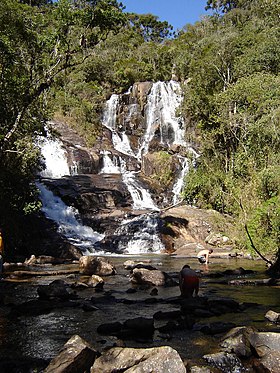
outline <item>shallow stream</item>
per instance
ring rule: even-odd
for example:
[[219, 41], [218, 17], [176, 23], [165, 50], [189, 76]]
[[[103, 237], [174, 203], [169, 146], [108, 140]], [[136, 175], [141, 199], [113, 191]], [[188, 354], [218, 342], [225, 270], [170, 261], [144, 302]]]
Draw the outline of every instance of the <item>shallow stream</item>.
[[[0, 305], [0, 372], [40, 372], [58, 352], [72, 335], [78, 334], [93, 345], [97, 350], [101, 351], [111, 338], [107, 336], [99, 335], [96, 329], [100, 324], [118, 321], [123, 322], [128, 319], [140, 316], [145, 317], [152, 317], [158, 311], [178, 310], [179, 305], [169, 301], [179, 296], [179, 287], [158, 287], [158, 295], [154, 296], [150, 295], [151, 290], [138, 290], [134, 293], [126, 293], [132, 286], [129, 277], [129, 271], [124, 268], [123, 264], [127, 259], [140, 260], [149, 259], [151, 265], [170, 274], [173, 278], [177, 279], [178, 273], [184, 264], [188, 264], [194, 269], [201, 273], [201, 283], [199, 295], [209, 298], [230, 298], [241, 303], [251, 304], [243, 312], [233, 313], [198, 320], [199, 324], [217, 321], [232, 322], [238, 326], [245, 325], [251, 325], [260, 330], [277, 330], [277, 325], [271, 324], [264, 316], [269, 309], [280, 313], [280, 286], [229, 285], [225, 283], [231, 279], [242, 279], [244, 276], [236, 276], [216, 277], [211, 275], [230, 269], [236, 269], [241, 267], [247, 270], [253, 269], [256, 273], [244, 277], [254, 279], [262, 279], [266, 278], [264, 262], [258, 260], [228, 259], [211, 258], [208, 268], [198, 263], [195, 258], [181, 258], [159, 255], [147, 256], [141, 255], [141, 257], [109, 257], [110, 261], [116, 266], [117, 272], [115, 276], [104, 277], [105, 283], [103, 292], [97, 292], [93, 289], [89, 288], [77, 291], [79, 299], [92, 299], [92, 303], [98, 308], [94, 311], [88, 311], [80, 307], [65, 307], [52, 310], [48, 313], [36, 315], [29, 315], [11, 316], [11, 304], [21, 304], [31, 300], [38, 299], [37, 289], [38, 285], [47, 284], [58, 278], [63, 279], [68, 283], [72, 283], [80, 279], [79, 275], [50, 276], [36, 276], [23, 280], [5, 280], [0, 283], [0, 297], [2, 301]], [[148, 347], [164, 345], [169, 345], [178, 351], [182, 359], [203, 364], [202, 355], [219, 351], [220, 335], [207, 335], [194, 330], [175, 330], [163, 336], [155, 335], [153, 340], [125, 340], [125, 345], [129, 347]], [[56, 270], [78, 268], [77, 264], [40, 267], [40, 270]]]

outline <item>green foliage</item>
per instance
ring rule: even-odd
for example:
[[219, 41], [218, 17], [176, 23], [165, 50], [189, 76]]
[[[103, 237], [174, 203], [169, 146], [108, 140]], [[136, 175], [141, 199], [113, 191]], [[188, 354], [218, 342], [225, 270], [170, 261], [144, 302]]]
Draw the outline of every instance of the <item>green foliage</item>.
[[228, 213], [235, 217], [239, 244], [248, 246], [243, 225], [247, 222], [256, 247], [265, 252], [272, 252], [279, 248], [279, 226], [277, 202], [279, 203], [280, 120], [279, 113], [280, 92], [279, 69], [279, 21], [276, 16], [280, 11], [278, 2], [257, 0], [251, 1], [242, 0], [238, 1], [208, 1], [208, 7], [218, 13], [190, 27], [181, 33], [176, 43], [177, 49], [175, 55], [176, 68], [188, 78], [185, 88], [185, 100], [182, 108], [190, 128], [195, 128], [201, 155], [196, 169], [187, 174], [184, 195], [186, 201], [201, 207], [213, 208], [221, 212]]
[[128, 16], [129, 20], [132, 25], [132, 29], [142, 36], [145, 41], [150, 41], [159, 42], [171, 36], [172, 34], [171, 32], [173, 28], [168, 22], [164, 21], [163, 22], [159, 21], [157, 16], [150, 14], [141, 14], [129, 13]]
[[173, 159], [171, 155], [166, 152], [162, 151], [154, 153], [153, 152], [153, 157], [154, 173], [150, 176], [153, 181], [153, 182], [157, 183], [158, 186], [163, 189], [167, 188], [172, 182], [173, 180]]
[[[267, 200], [254, 210], [252, 215], [248, 222], [248, 229], [253, 240], [254, 244], [262, 253], [267, 254], [276, 254], [279, 249], [280, 243], [280, 200], [279, 195]], [[249, 248], [249, 242], [248, 245]]]
[[[124, 24], [125, 18], [119, 4], [112, 0], [91, 1], [61, 0], [54, 4], [48, 1], [24, 1], [25, 5], [17, 0], [3, 0], [0, 4], [0, 107], [1, 114], [0, 123], [0, 225], [12, 231], [22, 215], [33, 212], [39, 208], [38, 197], [34, 181], [42, 166], [40, 152], [36, 145], [36, 136], [45, 134], [44, 125], [50, 117], [51, 111], [50, 103], [56, 100], [50, 100], [51, 87], [59, 87], [65, 76], [66, 71], [73, 71], [76, 67], [81, 65], [94, 53], [94, 49], [99, 42], [105, 39], [111, 30], [116, 31]], [[83, 86], [77, 86], [73, 91], [82, 98], [81, 113], [75, 115], [80, 117], [80, 123], [88, 130], [87, 125], [92, 126], [96, 120], [96, 106], [90, 104], [90, 96], [92, 91], [96, 92], [96, 87], [91, 81], [85, 91]], [[93, 126], [92, 133], [91, 137], [96, 136], [97, 128]], [[94, 142], [92, 138], [88, 142]]]

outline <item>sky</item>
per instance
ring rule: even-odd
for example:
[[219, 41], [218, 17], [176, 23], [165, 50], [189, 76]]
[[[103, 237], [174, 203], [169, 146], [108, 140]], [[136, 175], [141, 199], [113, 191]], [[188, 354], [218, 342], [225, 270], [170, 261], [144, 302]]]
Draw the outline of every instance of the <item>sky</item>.
[[174, 27], [174, 31], [180, 29], [188, 23], [192, 24], [200, 20], [200, 16], [207, 14], [204, 9], [208, 0], [118, 0], [126, 7], [125, 12], [131, 12], [141, 14], [145, 14], [150, 13], [154, 15], [158, 16], [160, 21], [166, 21]]

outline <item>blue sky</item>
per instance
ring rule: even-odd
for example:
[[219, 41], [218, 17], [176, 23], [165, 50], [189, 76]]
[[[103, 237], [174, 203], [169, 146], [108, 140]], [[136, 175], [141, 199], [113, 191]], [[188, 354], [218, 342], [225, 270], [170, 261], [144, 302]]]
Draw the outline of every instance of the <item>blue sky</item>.
[[204, 9], [208, 0], [118, 0], [126, 6], [125, 12], [132, 12], [140, 14], [145, 14], [150, 13], [158, 16], [160, 21], [166, 21], [174, 27], [174, 31], [181, 28], [188, 23], [194, 24], [193, 23], [200, 20], [200, 16], [206, 14]]

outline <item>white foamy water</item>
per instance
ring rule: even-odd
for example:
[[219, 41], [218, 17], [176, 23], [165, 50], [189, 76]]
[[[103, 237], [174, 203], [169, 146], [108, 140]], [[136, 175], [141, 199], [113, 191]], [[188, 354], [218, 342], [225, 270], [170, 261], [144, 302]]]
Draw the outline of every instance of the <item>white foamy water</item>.
[[[79, 247], [84, 251], [87, 255], [96, 253], [93, 246], [96, 242], [101, 241], [105, 236], [96, 232], [90, 227], [86, 226], [79, 222], [79, 214], [77, 210], [73, 207], [68, 206], [57, 196], [56, 196], [41, 183], [37, 183], [37, 186], [40, 191], [40, 196], [42, 204], [42, 212], [50, 219], [56, 222], [59, 226], [59, 230], [64, 236], [68, 238], [70, 242]], [[98, 254], [105, 254], [99, 251]]]
[[146, 131], [136, 157], [139, 159], [148, 152], [150, 143], [154, 137], [156, 129], [160, 129], [161, 143], [170, 145], [173, 144], [186, 145], [184, 138], [185, 134], [185, 125], [181, 116], [177, 116], [177, 110], [182, 100], [182, 94], [179, 82], [171, 81], [167, 83], [163, 82], [157, 82], [153, 84], [151, 91], [147, 99], [147, 104], [145, 109], [146, 123]]
[[[121, 170], [119, 166], [118, 165], [118, 158], [115, 156], [114, 155], [113, 157], [110, 152], [106, 151], [101, 151], [100, 153], [102, 156], [103, 166], [101, 170], [100, 169], [100, 174], [104, 173], [111, 174], [120, 174], [121, 172]], [[112, 156], [112, 158], [111, 160], [111, 156]]]
[[[157, 220], [151, 215], [145, 214], [145, 215], [128, 219], [123, 221], [121, 226], [117, 229], [116, 233], [124, 238], [124, 239], [120, 241], [118, 245], [118, 249], [123, 251], [124, 254], [128, 255], [132, 255], [144, 253], [160, 253], [164, 250], [164, 246], [161, 241], [158, 234], [158, 225]], [[127, 239], [128, 235], [130, 237]]]
[[40, 144], [41, 152], [45, 160], [46, 169], [41, 172], [41, 176], [46, 177], [55, 178], [59, 178], [66, 175], [70, 175], [70, 170], [67, 161], [67, 154], [63, 147], [62, 142], [57, 139], [52, 139], [48, 137], [40, 140]]

